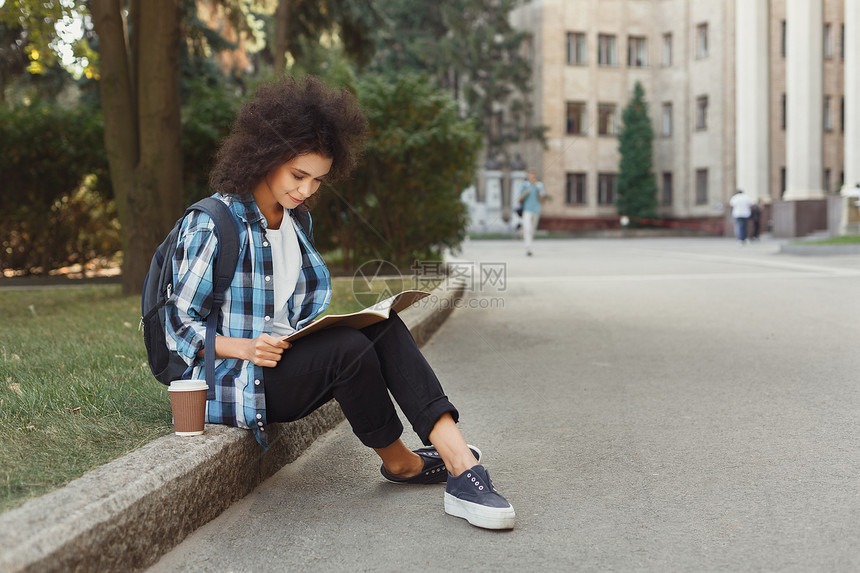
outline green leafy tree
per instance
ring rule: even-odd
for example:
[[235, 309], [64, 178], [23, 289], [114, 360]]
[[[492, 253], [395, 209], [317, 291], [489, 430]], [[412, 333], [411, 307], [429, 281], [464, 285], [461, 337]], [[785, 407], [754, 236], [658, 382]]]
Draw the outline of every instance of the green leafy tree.
[[644, 89], [638, 80], [634, 87], [632, 98], [622, 112], [622, 125], [618, 136], [620, 157], [617, 207], [619, 215], [627, 215], [633, 225], [643, 225], [645, 220], [657, 218], [657, 191], [653, 168], [652, 150], [653, 140], [653, 128], [649, 118]]
[[280, 75], [286, 68], [286, 55], [289, 53], [295, 61], [303, 62], [306, 58], [308, 48], [318, 44], [323, 35], [336, 36], [351, 60], [361, 66], [369, 62], [374, 52], [375, 33], [380, 24], [380, 18], [373, 0], [278, 0], [274, 16], [274, 32], [267, 43], [275, 73]]
[[[77, 3], [72, 0], [62, 1], [8, 0], [0, 11], [0, 101], [7, 100], [7, 91], [14, 87], [22, 95], [17, 99], [40, 100], [54, 100], [67, 84], [73, 80], [72, 76], [60, 63], [57, 52], [59, 42], [56, 26], [66, 27], [77, 21], [82, 21], [86, 10], [82, 3]], [[77, 65], [87, 72], [86, 43], [81, 37], [69, 45]]]
[[122, 231], [123, 259], [122, 285], [125, 293], [139, 292], [153, 251], [169, 230], [182, 208], [182, 166], [179, 84], [179, 45], [181, 16], [194, 2], [171, 0], [13, 0], [8, 7], [7, 18], [15, 20], [26, 34], [31, 73], [51, 61], [52, 45], [58, 38], [56, 23], [65, 18], [78, 18], [92, 23], [97, 38], [98, 62], [87, 61], [98, 81], [104, 124], [104, 142], [110, 169], [110, 178]]
[[[19, 36], [16, 46], [4, 45], [3, 49], [21, 50], [27, 59], [27, 70], [34, 74], [43, 73], [57, 61], [57, 55], [54, 48], [58, 35], [56, 29], [57, 24], [83, 18], [87, 11], [84, 2], [73, 0], [8, 0], [0, 11], [0, 20], [7, 28], [18, 32]], [[79, 39], [73, 46], [77, 56], [86, 50]]]
[[314, 211], [317, 239], [323, 249], [340, 248], [346, 268], [355, 268], [367, 260], [380, 259], [390, 261], [401, 269], [409, 269], [415, 261], [438, 258], [440, 248], [456, 248], [463, 240], [467, 212], [458, 196], [473, 178], [480, 137], [472, 123], [459, 119], [457, 105], [449, 95], [426, 78], [413, 74], [395, 76], [366, 76], [357, 83], [357, 94], [368, 116], [370, 135], [363, 159], [350, 179], [322, 192]]
[[[153, 252], [181, 212], [183, 204], [183, 151], [181, 145], [181, 30], [193, 53], [222, 49], [220, 39], [204, 28], [196, 17], [197, 2], [191, 0], [7, 0], [0, 18], [7, 27], [7, 36], [22, 38], [29, 73], [43, 73], [55, 64], [57, 56], [53, 47], [58, 38], [56, 24], [64, 19], [79, 19], [92, 24], [94, 35], [80, 39], [75, 48], [76, 53], [93, 55], [87, 62], [87, 72], [99, 81], [99, 97], [104, 119], [104, 139], [110, 170], [110, 178], [122, 231], [123, 257], [122, 282], [125, 293], [139, 292]], [[356, 0], [327, 0], [322, 4], [305, 0], [292, 0], [294, 23], [288, 30], [298, 29], [296, 37], [319, 37], [323, 30], [333, 31], [349, 46], [368, 45], [366, 29], [343, 15], [346, 7], [362, 4]], [[253, 33], [254, 11], [274, 2], [251, 3], [244, 0], [218, 0], [234, 29]], [[204, 149], [195, 151], [196, 157], [208, 157]], [[89, 39], [99, 52], [88, 51]], [[15, 62], [10, 62], [8, 69], [13, 72]]]
[[508, 17], [520, 0], [441, 0], [434, 2], [416, 2], [412, 0], [383, 0], [385, 24], [379, 31], [374, 69], [384, 72], [416, 71], [430, 75], [457, 100], [465, 105], [468, 117], [474, 120], [482, 134], [490, 155], [507, 155], [506, 144], [534, 137], [543, 139], [545, 128], [533, 125], [531, 104], [529, 98], [531, 91], [531, 65], [523, 53], [530, 35], [512, 28]]

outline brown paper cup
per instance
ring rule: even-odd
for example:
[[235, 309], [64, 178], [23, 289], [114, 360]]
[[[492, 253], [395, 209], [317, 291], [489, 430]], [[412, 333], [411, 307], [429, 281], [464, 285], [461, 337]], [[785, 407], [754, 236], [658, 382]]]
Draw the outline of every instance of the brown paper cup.
[[190, 436], [203, 434], [205, 417], [206, 395], [208, 386], [204, 380], [178, 380], [171, 383], [168, 389], [170, 393], [175, 433], [181, 436]]

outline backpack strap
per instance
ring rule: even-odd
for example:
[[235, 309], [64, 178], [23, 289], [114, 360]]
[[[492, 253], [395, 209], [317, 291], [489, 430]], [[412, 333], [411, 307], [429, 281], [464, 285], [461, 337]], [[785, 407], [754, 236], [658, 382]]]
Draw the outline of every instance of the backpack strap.
[[206, 321], [206, 333], [204, 345], [204, 362], [206, 381], [208, 386], [207, 395], [207, 400], [215, 400], [215, 394], [214, 366], [215, 360], [215, 338], [218, 321], [218, 314], [225, 299], [225, 293], [231, 283], [237, 269], [239, 248], [238, 241], [238, 231], [234, 216], [227, 205], [214, 197], [207, 197], [197, 202], [186, 210], [186, 214], [194, 210], [203, 211], [213, 220], [218, 243], [218, 247], [213, 272], [213, 281], [212, 302], [208, 315], [204, 317]]
[[311, 245], [315, 247], [313, 233], [311, 218], [307, 207], [303, 206], [300, 206], [292, 210], [293, 216], [299, 224], [303, 232], [310, 242]]

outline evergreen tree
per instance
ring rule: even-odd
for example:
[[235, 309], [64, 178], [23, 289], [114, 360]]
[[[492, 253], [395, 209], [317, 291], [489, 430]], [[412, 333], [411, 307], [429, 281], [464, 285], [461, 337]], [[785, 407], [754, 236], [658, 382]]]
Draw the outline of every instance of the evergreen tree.
[[642, 226], [644, 219], [655, 219], [657, 215], [657, 189], [653, 171], [652, 146], [654, 137], [643, 86], [637, 81], [634, 87], [632, 98], [622, 113], [622, 124], [619, 134], [620, 163], [619, 168], [617, 209], [619, 214], [628, 216], [633, 226]]

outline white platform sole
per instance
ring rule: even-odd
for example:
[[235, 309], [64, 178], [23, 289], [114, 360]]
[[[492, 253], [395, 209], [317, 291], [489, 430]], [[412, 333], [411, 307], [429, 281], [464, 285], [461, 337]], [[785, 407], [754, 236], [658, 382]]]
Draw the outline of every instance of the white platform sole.
[[447, 514], [465, 519], [471, 524], [478, 527], [489, 529], [513, 529], [515, 521], [515, 509], [510, 505], [506, 508], [492, 508], [459, 499], [445, 491], [444, 506]]

